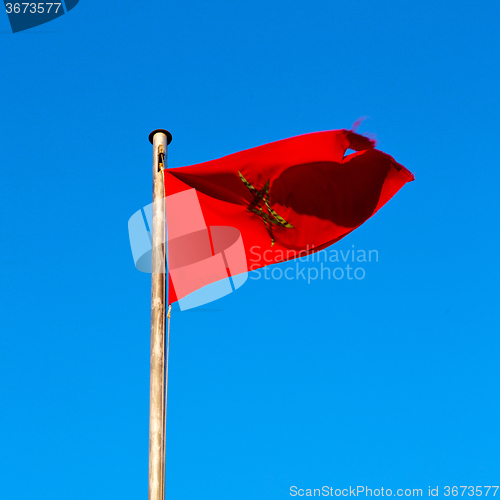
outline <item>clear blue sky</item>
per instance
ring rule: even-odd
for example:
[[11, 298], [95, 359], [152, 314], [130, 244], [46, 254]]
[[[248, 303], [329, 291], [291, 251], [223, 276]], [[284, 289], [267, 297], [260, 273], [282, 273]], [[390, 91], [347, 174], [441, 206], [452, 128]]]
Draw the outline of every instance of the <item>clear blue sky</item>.
[[415, 173], [416, 181], [405, 186], [379, 213], [337, 245], [338, 249], [377, 249], [380, 261], [368, 264], [364, 281], [251, 280], [232, 295], [196, 310], [173, 313], [168, 404], [167, 499], [287, 499], [292, 485], [302, 488], [365, 486], [373, 488], [424, 488], [439, 485], [499, 485], [500, 356], [498, 298], [499, 18], [499, 2], [292, 1], [218, 2], [81, 2], [69, 13], [33, 30], [11, 34], [6, 13], [0, 16], [1, 267], [0, 406], [0, 499], [147, 499], [148, 463], [150, 277], [134, 269], [127, 233], [127, 218], [151, 200], [151, 129], [162, 127], [172, 131], [169, 166], [188, 165], [301, 133], [348, 127], [360, 116], [368, 115], [359, 132], [377, 133], [378, 146]]

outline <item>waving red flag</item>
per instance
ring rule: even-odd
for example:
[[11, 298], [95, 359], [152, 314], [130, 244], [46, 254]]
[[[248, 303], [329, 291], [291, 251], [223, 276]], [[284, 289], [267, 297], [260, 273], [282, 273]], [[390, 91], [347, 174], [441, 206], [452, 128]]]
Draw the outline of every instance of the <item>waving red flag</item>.
[[[170, 280], [169, 304], [174, 302], [205, 286], [231, 276], [235, 279], [248, 271], [319, 251], [338, 241], [363, 223], [388, 201], [405, 183], [414, 180], [413, 174], [388, 155], [376, 149], [372, 140], [348, 130], [336, 130], [308, 134], [286, 139], [236, 153], [219, 159], [187, 167], [173, 168], [164, 171], [168, 238], [168, 260]], [[355, 153], [345, 156], [347, 149], [354, 149]]]

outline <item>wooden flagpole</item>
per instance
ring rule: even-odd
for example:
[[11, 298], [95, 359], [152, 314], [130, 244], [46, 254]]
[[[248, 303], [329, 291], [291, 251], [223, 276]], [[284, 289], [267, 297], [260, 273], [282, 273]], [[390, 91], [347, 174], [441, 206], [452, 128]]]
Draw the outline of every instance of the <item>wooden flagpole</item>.
[[152, 235], [151, 311], [151, 343], [150, 366], [150, 407], [149, 430], [149, 500], [163, 500], [163, 489], [165, 460], [164, 453], [164, 411], [165, 347], [166, 284], [166, 235], [164, 191], [164, 178], [163, 169], [166, 168], [167, 146], [171, 141], [172, 137], [168, 131], [161, 129], [152, 131], [148, 138], [153, 146], [153, 206]]

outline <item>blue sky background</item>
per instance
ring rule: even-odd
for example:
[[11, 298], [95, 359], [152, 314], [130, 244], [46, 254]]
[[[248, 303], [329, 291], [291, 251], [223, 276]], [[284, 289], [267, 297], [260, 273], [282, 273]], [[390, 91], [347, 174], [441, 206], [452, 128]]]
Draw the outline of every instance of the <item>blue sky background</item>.
[[377, 133], [378, 145], [417, 175], [377, 215], [337, 245], [337, 249], [378, 249], [379, 262], [367, 264], [364, 281], [250, 280], [234, 294], [199, 309], [173, 314], [170, 347], [166, 499], [286, 499], [293, 484], [300, 488], [367, 486], [373, 488], [424, 488], [449, 485], [499, 485], [500, 431], [498, 268], [499, 2], [291, 1], [148, 3], [82, 0], [69, 14], [37, 28], [12, 35], [6, 14], [0, 16], [1, 271], [0, 404], [0, 499], [118, 499], [147, 498], [149, 393], [150, 277], [134, 269], [127, 233], [127, 218], [151, 200], [151, 129], [162, 127], [172, 131], [169, 166], [189, 165], [297, 134], [348, 127], [360, 116], [369, 115], [359, 131]]

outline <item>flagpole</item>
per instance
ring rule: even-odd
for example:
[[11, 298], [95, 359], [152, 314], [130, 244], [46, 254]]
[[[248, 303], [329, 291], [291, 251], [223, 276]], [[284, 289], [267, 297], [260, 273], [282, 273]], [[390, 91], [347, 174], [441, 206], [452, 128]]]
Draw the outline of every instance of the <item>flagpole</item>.
[[163, 473], [165, 464], [164, 449], [164, 393], [165, 347], [166, 282], [165, 264], [166, 260], [166, 236], [164, 190], [164, 177], [163, 170], [166, 166], [167, 146], [171, 141], [172, 137], [168, 131], [161, 129], [156, 129], [149, 135], [149, 139], [153, 146], [153, 208], [152, 233], [152, 263], [151, 286], [151, 343], [150, 366], [150, 407], [149, 430], [149, 500], [163, 500]]

